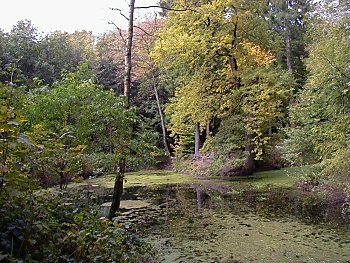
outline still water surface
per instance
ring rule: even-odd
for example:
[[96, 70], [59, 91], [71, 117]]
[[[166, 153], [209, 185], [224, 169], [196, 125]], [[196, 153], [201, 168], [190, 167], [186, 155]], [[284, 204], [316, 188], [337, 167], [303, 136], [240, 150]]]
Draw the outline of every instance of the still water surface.
[[126, 219], [143, 226], [140, 232], [141, 236], [159, 251], [159, 261], [164, 262], [334, 262], [350, 262], [350, 238], [347, 218], [340, 213], [339, 207], [331, 200], [324, 199], [313, 194], [290, 189], [285, 189], [230, 191], [223, 189], [212, 189], [200, 186], [181, 186], [167, 185], [154, 188], [128, 188], [124, 196], [128, 199], [143, 199], [153, 204], [149, 207], [137, 210], [127, 214]]

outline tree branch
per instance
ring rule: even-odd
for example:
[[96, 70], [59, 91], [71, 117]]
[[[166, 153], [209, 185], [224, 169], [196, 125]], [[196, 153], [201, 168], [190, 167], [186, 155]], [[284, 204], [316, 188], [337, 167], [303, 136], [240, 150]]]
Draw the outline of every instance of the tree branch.
[[125, 19], [129, 21], [129, 18], [125, 15], [122, 13], [121, 9], [117, 8], [109, 8], [114, 11], [119, 11], [120, 15], [124, 17]]
[[115, 24], [114, 22], [108, 22], [108, 24], [114, 25], [116, 29], [117, 29], [122, 40], [124, 44], [125, 47], [127, 43], [126, 44], [126, 39], [124, 37], [122, 33], [122, 29]]
[[322, 55], [320, 56], [325, 59], [330, 65], [334, 69], [337, 71], [338, 71], [339, 74], [347, 79], [350, 79], [350, 77], [345, 73], [346, 71], [345, 69], [345, 72], [341, 69], [334, 63], [328, 58], [326, 56]]
[[149, 6], [143, 6], [135, 7], [135, 9], [140, 9], [157, 8], [164, 9], [170, 11], [182, 12], [186, 11], [190, 11], [199, 13], [199, 11], [192, 9], [188, 8], [182, 9], [178, 9], [170, 8], [163, 6], [156, 5], [153, 5]]
[[152, 35], [146, 31], [142, 28], [138, 26], [134, 25], [133, 27], [138, 29], [145, 33], [147, 35], [151, 37], [153, 37], [153, 35]]

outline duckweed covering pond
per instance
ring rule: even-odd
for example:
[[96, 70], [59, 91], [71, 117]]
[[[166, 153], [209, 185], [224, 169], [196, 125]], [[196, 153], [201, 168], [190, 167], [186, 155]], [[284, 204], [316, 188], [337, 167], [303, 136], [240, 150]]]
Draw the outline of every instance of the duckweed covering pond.
[[[163, 184], [172, 184], [191, 183], [197, 180], [193, 176], [182, 174], [167, 170], [146, 170], [144, 171], [128, 173], [125, 176], [125, 180], [124, 187], [139, 186], [149, 186]], [[86, 180], [80, 183], [71, 183], [68, 188], [75, 188], [94, 185], [100, 188], [113, 188], [114, 184], [115, 174], [110, 175], [102, 176]]]
[[[115, 221], [136, 224], [144, 240], [152, 244], [159, 253], [159, 261], [164, 262], [302, 262], [350, 262], [350, 241], [347, 217], [341, 215], [338, 199], [332, 201], [325, 195], [297, 190], [292, 187], [297, 181], [296, 177], [288, 176], [287, 171], [279, 171], [261, 172], [249, 177], [216, 178], [197, 178], [187, 175], [182, 175], [169, 171], [145, 171], [127, 174], [123, 199], [146, 201], [148, 206], [135, 206], [121, 213]], [[84, 188], [92, 189], [91, 195], [110, 193], [115, 176], [111, 175], [86, 181], [81, 184], [72, 184], [71, 188], [79, 189]], [[107, 203], [110, 196], [106, 195], [100, 200]]]
[[346, 218], [342, 218], [338, 207], [329, 204], [327, 200], [310, 193], [301, 193], [295, 190], [282, 188], [269, 191], [246, 190], [242, 192], [234, 194], [221, 191], [205, 189], [199, 185], [190, 187], [166, 186], [159, 186], [155, 188], [129, 188], [126, 194], [126, 198], [132, 198], [135, 193], [137, 198], [146, 198], [152, 202], [154, 206], [134, 213], [130, 218], [126, 217], [124, 219], [143, 225], [142, 230], [144, 239], [155, 247], [159, 252], [161, 262], [349, 262], [350, 241]]

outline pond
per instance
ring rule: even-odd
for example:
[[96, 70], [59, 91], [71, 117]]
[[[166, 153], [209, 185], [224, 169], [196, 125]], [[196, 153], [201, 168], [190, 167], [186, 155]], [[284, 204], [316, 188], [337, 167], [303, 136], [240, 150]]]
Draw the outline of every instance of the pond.
[[133, 222], [140, 226], [139, 235], [159, 252], [159, 262], [350, 262], [350, 239], [347, 219], [341, 215], [338, 203], [315, 194], [286, 188], [278, 188], [262, 190], [250, 189], [239, 190], [225, 189], [212, 189], [208, 186], [194, 185], [167, 185], [152, 187], [136, 187], [126, 188], [124, 199], [143, 200], [152, 205], [136, 209], [126, 211], [118, 220], [128, 222]]

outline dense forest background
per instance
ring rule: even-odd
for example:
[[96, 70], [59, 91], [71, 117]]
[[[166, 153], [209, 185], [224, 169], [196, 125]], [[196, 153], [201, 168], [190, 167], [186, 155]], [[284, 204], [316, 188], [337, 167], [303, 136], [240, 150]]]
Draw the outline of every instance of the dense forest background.
[[[121, 121], [132, 122], [139, 136], [132, 136], [133, 144], [143, 143], [144, 147], [135, 147], [149, 150], [153, 156], [171, 154], [176, 157], [203, 156], [209, 160], [209, 174], [248, 174], [259, 168], [277, 168], [290, 165], [312, 165], [314, 171], [307, 174], [314, 179], [337, 177], [335, 181], [346, 182], [349, 168], [348, 156], [349, 90], [349, 7], [347, 1], [314, 3], [309, 1], [260, 1], [253, 3], [242, 1], [165, 1], [160, 3], [165, 9], [160, 18], [151, 18], [134, 26], [130, 104], [132, 108], [126, 112], [121, 105], [124, 81], [124, 61], [127, 32], [119, 29], [95, 38], [91, 32], [82, 31], [71, 34], [58, 31], [42, 36], [30, 21], [21, 21], [8, 33], [0, 32], [1, 50], [2, 119], [4, 144], [17, 136], [27, 136], [31, 160], [25, 160], [28, 172], [40, 178], [40, 182], [50, 181], [64, 169], [67, 177], [79, 174], [85, 178], [104, 169], [112, 172], [112, 167], [106, 168], [105, 163], [113, 163], [113, 153], [127, 132]], [[16, 157], [16, 146], [8, 144], [3, 164], [8, 169], [10, 160]], [[145, 153], [132, 150], [132, 166], [140, 161], [140, 156], [146, 157]], [[66, 167], [77, 165], [81, 171], [77, 174]], [[62, 150], [62, 160], [57, 160], [57, 148]], [[32, 149], [36, 145], [44, 145], [40, 151]], [[80, 161], [72, 161], [79, 155]]]
[[312, 187], [333, 184], [349, 193], [350, 93], [350, 3], [345, 0], [332, 1], [286, 0], [253, 1], [235, 0], [199, 0], [187, 1], [164, 0], [159, 3], [163, 11], [134, 25], [130, 98], [125, 98], [125, 53], [129, 31], [117, 29], [96, 37], [84, 30], [70, 34], [57, 31], [43, 36], [29, 20], [19, 21], [10, 32], [0, 31], [0, 146], [1, 150], [0, 177], [0, 197], [2, 203], [22, 191], [59, 184], [63, 190], [68, 182], [108, 173], [119, 173], [153, 165], [164, 157], [172, 156], [174, 168], [209, 175], [247, 175], [262, 169], [276, 169], [288, 166], [302, 166], [300, 178]]

